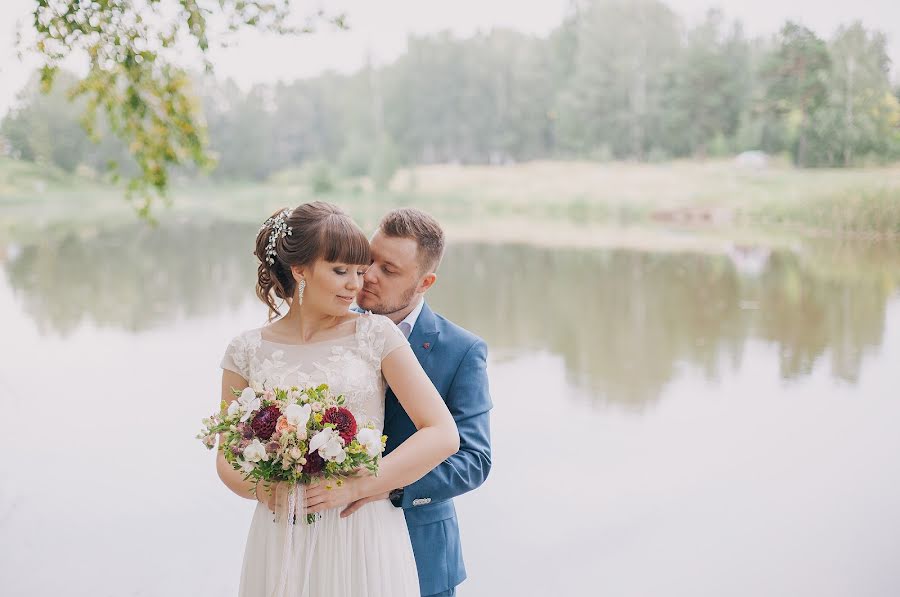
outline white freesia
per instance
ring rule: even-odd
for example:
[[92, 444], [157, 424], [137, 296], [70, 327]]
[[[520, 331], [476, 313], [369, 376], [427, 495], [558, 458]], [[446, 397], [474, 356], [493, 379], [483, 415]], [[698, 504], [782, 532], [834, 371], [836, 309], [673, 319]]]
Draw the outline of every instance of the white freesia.
[[238, 401], [240, 410], [243, 413], [240, 420], [242, 422], [248, 421], [253, 411], [258, 410], [261, 406], [261, 402], [252, 388], [245, 388], [236, 402]]
[[362, 428], [357, 434], [356, 438], [360, 444], [366, 448], [367, 453], [370, 457], [374, 457], [381, 453], [383, 450], [380, 433], [376, 429], [366, 428]]
[[242, 461], [240, 465], [243, 473], [248, 474], [252, 473], [255, 468], [255, 463], [246, 461]]
[[291, 404], [284, 410], [284, 415], [288, 423], [299, 428], [305, 428], [311, 414], [311, 407], [307, 404], [302, 405], [296, 404]]
[[261, 460], [268, 461], [269, 457], [264, 445], [260, 442], [258, 438], [254, 438], [252, 442], [244, 448], [243, 453], [245, 460], [255, 463]]
[[239, 413], [241, 406], [240, 404], [236, 399], [229, 404], [227, 411], [228, 416], [233, 416]]

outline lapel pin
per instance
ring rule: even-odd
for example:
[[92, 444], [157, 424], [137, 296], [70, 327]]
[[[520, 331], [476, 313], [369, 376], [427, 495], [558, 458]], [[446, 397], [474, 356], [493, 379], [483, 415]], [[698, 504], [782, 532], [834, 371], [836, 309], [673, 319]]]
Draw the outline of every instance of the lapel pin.
[[423, 347], [426, 350], [430, 348], [430, 343], [426, 342], [422, 345]]

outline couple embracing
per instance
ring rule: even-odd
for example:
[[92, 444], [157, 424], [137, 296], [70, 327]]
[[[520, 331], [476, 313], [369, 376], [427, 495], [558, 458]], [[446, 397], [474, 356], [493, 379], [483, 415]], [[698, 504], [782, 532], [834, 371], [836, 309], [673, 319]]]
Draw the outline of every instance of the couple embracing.
[[287, 484], [256, 484], [227, 463], [220, 448], [216, 466], [223, 483], [239, 496], [257, 499], [245, 549], [240, 585], [242, 597], [406, 597], [456, 595], [456, 587], [466, 577], [453, 498], [482, 484], [491, 467], [489, 423], [490, 399], [486, 369], [486, 344], [478, 337], [431, 311], [424, 296], [435, 283], [444, 248], [444, 233], [434, 218], [416, 209], [397, 209], [385, 215], [370, 241], [348, 215], [330, 203], [314, 202], [277, 212], [264, 223], [257, 236], [255, 253], [259, 260], [257, 295], [269, 308], [269, 324], [239, 334], [230, 343], [223, 358], [222, 399], [235, 400], [232, 389], [327, 385], [337, 394], [344, 394], [347, 407], [361, 424], [371, 426], [388, 436], [377, 476], [362, 472], [335, 485], [317, 481], [304, 488], [302, 508], [319, 516], [313, 524], [282, 525], [273, 520], [273, 513], [284, 507]]

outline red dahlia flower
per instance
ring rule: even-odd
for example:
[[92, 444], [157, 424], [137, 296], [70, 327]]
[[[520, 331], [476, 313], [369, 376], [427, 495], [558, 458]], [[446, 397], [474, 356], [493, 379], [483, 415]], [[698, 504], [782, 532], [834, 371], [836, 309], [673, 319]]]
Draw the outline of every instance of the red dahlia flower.
[[354, 416], [348, 409], [341, 407], [334, 407], [326, 410], [323, 417], [323, 423], [330, 423], [334, 425], [340, 436], [344, 440], [345, 445], [349, 445], [356, 435], [357, 431], [357, 424]]
[[269, 440], [275, 431], [277, 420], [282, 414], [277, 406], [272, 405], [264, 408], [256, 414], [251, 423], [251, 427], [258, 437], [263, 440]]
[[303, 467], [303, 473], [311, 475], [315, 475], [321, 472], [325, 466], [325, 460], [319, 455], [318, 451], [311, 453], [307, 453], [305, 456], [307, 462]]

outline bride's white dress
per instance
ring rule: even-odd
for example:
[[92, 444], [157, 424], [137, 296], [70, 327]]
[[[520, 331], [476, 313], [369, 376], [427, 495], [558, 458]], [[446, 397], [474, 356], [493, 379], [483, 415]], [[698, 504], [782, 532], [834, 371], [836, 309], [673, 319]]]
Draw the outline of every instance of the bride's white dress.
[[[340, 508], [325, 511], [319, 521], [310, 527], [301, 516], [294, 525], [286, 524], [282, 517], [273, 523], [273, 514], [265, 505], [257, 504], [251, 523], [244, 555], [239, 594], [243, 597], [268, 597], [272, 595], [320, 597], [419, 597], [419, 586], [415, 561], [403, 511], [385, 499], [368, 503], [347, 518], [339, 518]], [[366, 313], [356, 319], [354, 333], [318, 342], [296, 345], [271, 342], [262, 337], [263, 327], [247, 331], [232, 339], [220, 366], [242, 376], [254, 387], [300, 387], [327, 383], [333, 392], [345, 395], [346, 403], [361, 427], [371, 422], [379, 431], [383, 430], [385, 385], [380, 363], [391, 351], [409, 344], [400, 330], [387, 317]], [[282, 558], [287, 532], [293, 532], [290, 560], [284, 568]]]

